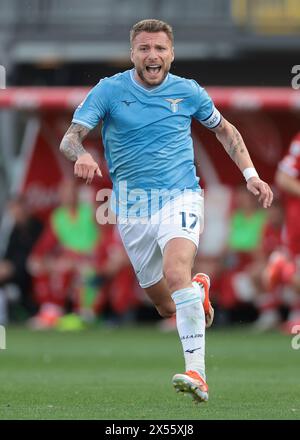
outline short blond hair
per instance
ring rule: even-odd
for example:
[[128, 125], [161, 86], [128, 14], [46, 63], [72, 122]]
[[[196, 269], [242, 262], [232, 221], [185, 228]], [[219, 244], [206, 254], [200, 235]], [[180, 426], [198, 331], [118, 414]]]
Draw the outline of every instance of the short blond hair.
[[174, 42], [173, 28], [167, 23], [163, 21], [155, 19], [145, 19], [134, 24], [130, 31], [130, 40], [131, 46], [133, 41], [138, 34], [142, 32], [156, 33], [157, 32], [163, 32], [168, 36], [173, 46]]

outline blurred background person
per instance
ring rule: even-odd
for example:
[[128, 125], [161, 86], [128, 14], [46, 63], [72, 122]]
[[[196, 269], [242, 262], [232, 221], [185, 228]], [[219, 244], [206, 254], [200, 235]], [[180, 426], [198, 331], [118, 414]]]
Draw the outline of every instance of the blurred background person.
[[[42, 235], [36, 244], [30, 256], [29, 265], [30, 271], [33, 277], [34, 295], [40, 310], [38, 314], [30, 321], [30, 325], [36, 328], [50, 327], [56, 325], [59, 318], [68, 311], [73, 311], [79, 308], [86, 288], [91, 287], [90, 279], [95, 277], [95, 250], [100, 237], [99, 229], [96, 223], [93, 205], [79, 200], [79, 187], [73, 179], [62, 181], [59, 191], [60, 204], [52, 213]], [[93, 292], [96, 297], [97, 286], [93, 286]], [[89, 305], [93, 301], [89, 300]]]
[[[12, 223], [12, 229], [8, 241], [5, 253], [0, 261], [0, 323], [5, 324], [11, 319], [15, 319], [22, 320], [36, 312], [36, 308], [34, 300], [32, 296], [32, 282], [31, 277], [27, 269], [27, 260], [33, 247], [38, 239], [42, 231], [43, 225], [37, 218], [32, 215], [25, 196], [20, 195], [10, 199], [7, 205], [8, 212]], [[9, 300], [12, 299], [11, 315], [9, 312]]]
[[280, 162], [275, 177], [275, 182], [282, 194], [284, 206], [284, 226], [282, 232], [282, 246], [277, 249], [270, 257], [264, 276], [265, 285], [273, 292], [274, 306], [268, 313], [273, 316], [274, 325], [279, 323], [282, 320], [278, 310], [275, 305], [279, 305], [286, 304], [290, 310], [286, 321], [282, 327], [283, 331], [290, 333], [294, 325], [300, 325], [300, 229], [299, 225], [300, 211], [300, 131], [293, 138], [286, 154]]
[[242, 310], [251, 308], [254, 297], [254, 292], [247, 273], [248, 268], [256, 261], [261, 252], [261, 246], [263, 230], [267, 220], [267, 211], [260, 208], [255, 198], [242, 185], [237, 187], [233, 193], [232, 201], [232, 205], [228, 220], [228, 232], [227, 241], [219, 260], [218, 279], [218, 287], [219, 291], [215, 300], [218, 307], [222, 312], [222, 323], [230, 323], [234, 320], [240, 319]]
[[52, 213], [42, 235], [36, 244], [30, 256], [29, 267], [33, 277], [34, 298], [39, 307], [39, 311], [36, 316], [29, 321], [30, 326], [37, 329], [56, 327], [68, 330], [83, 328], [84, 323], [93, 322], [99, 317], [110, 323], [117, 324], [129, 321], [134, 319], [134, 310], [140, 302], [137, 292], [134, 273], [115, 226], [110, 224], [98, 225], [95, 218], [95, 204], [80, 200], [80, 192], [81, 186], [76, 183], [75, 179], [68, 179], [61, 182], [59, 193], [60, 197], [60, 204]]

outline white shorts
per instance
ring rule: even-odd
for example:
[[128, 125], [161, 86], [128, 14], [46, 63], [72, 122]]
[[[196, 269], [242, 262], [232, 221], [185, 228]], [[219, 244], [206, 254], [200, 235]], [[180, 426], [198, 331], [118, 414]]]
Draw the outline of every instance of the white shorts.
[[163, 278], [163, 254], [164, 248], [168, 241], [174, 238], [185, 238], [194, 242], [196, 247], [195, 252], [198, 247], [200, 234], [203, 230], [204, 222], [204, 198], [199, 191], [185, 190], [185, 192], [165, 204], [163, 208], [149, 218], [129, 219], [125, 223], [124, 219], [118, 219], [118, 224], [119, 232], [128, 255], [132, 264], [141, 287], [146, 288], [155, 284]]

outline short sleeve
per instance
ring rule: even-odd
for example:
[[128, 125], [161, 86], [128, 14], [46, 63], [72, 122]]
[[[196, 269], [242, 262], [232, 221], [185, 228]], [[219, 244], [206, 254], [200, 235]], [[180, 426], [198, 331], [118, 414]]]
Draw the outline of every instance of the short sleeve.
[[217, 127], [221, 120], [221, 114], [216, 108], [211, 98], [205, 89], [201, 87], [195, 82], [198, 94], [197, 98], [198, 100], [198, 106], [197, 110], [194, 114], [193, 117], [206, 127], [211, 129]]
[[107, 87], [104, 80], [101, 80], [88, 94], [84, 101], [79, 105], [74, 113], [72, 121], [73, 123], [77, 123], [87, 127], [91, 129], [97, 125], [101, 119], [103, 119], [108, 111]]

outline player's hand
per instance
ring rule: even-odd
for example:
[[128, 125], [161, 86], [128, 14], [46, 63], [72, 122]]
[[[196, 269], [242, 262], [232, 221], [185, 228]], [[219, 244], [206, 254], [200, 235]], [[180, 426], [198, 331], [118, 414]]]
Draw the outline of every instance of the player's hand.
[[254, 195], [259, 196], [259, 202], [262, 203], [263, 207], [266, 208], [270, 207], [272, 203], [273, 199], [273, 193], [271, 189], [268, 184], [257, 177], [251, 177], [247, 182], [247, 189], [254, 194]]
[[75, 163], [74, 168], [74, 172], [75, 176], [85, 179], [87, 184], [91, 183], [93, 179], [95, 174], [99, 176], [100, 177], [102, 177], [102, 174], [98, 165], [91, 155], [92, 154], [86, 153], [84, 153], [79, 157]]

